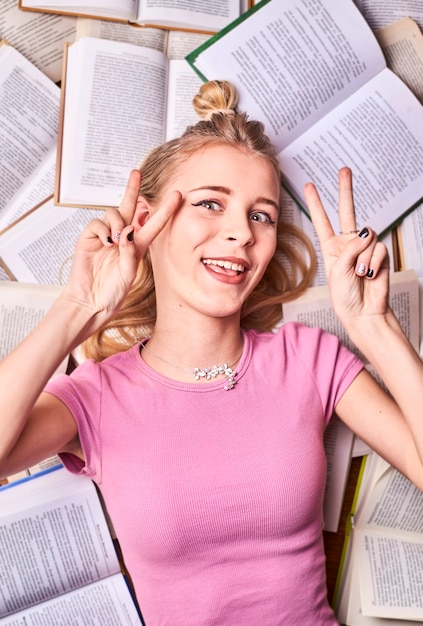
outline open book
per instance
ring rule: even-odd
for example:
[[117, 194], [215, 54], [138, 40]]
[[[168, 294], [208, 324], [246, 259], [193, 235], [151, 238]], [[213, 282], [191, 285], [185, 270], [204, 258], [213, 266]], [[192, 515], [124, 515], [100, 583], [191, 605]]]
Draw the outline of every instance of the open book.
[[19, 11], [18, 2], [0, 2], [0, 36], [7, 40], [8, 42], [54, 82], [58, 82], [61, 78], [62, 60], [64, 43], [73, 41], [76, 34], [77, 18], [66, 16], [56, 15], [46, 16], [41, 13]]
[[143, 624], [121, 569], [101, 503], [94, 484], [88, 477], [70, 475], [63, 467], [59, 466], [0, 488], [0, 541], [3, 571], [8, 575], [0, 576], [0, 626], [15, 626], [19, 624], [53, 626], [73, 624], [119, 626], [135, 626]]
[[[327, 457], [327, 480], [324, 509], [325, 530], [337, 532], [346, 487], [355, 437], [351, 430], [346, 427], [338, 418], [334, 417], [325, 434], [325, 449]], [[283, 322], [298, 322], [311, 326], [317, 326], [336, 336], [353, 352], [364, 359], [352, 343], [332, 308], [328, 285], [321, 285], [308, 289], [302, 296], [291, 302], [284, 304], [283, 309]], [[399, 320], [405, 333], [414, 347], [418, 351], [420, 341], [419, 288], [416, 274], [411, 270], [401, 272], [393, 272], [390, 276], [390, 306]], [[368, 370], [377, 378], [374, 369], [364, 360]]]
[[0, 235], [0, 264], [6, 269], [7, 273], [12, 279], [29, 283], [38, 283], [46, 285], [65, 285], [69, 277], [75, 245], [82, 232], [92, 218], [103, 219], [103, 211], [94, 209], [58, 207], [53, 204], [53, 200], [49, 199], [29, 214], [20, 220]]
[[354, 0], [360, 11], [373, 30], [383, 28], [407, 16], [417, 22], [423, 30], [423, 4], [418, 0]]
[[[0, 282], [0, 359], [7, 355], [39, 323], [61, 292], [62, 288], [58, 286], [26, 283], [5, 280]], [[66, 370], [65, 362], [60, 369], [60, 374]]]
[[54, 192], [54, 165], [56, 156], [57, 136], [59, 118], [60, 90], [46, 75], [11, 46], [4, 42], [0, 42], [0, 90], [2, 95], [0, 109], [0, 231]]
[[180, 135], [189, 124], [196, 123], [198, 119], [192, 106], [192, 100], [202, 82], [183, 59], [170, 59], [161, 51], [122, 42], [85, 37], [68, 47], [65, 56], [59, 137], [55, 202], [60, 205], [94, 207], [117, 206], [123, 194], [130, 169], [138, 167], [146, 153], [166, 140]]
[[130, 23], [107, 20], [84, 18], [82, 17], [77, 19], [77, 23], [75, 41], [85, 37], [90, 37], [124, 42], [160, 50], [166, 54], [169, 59], [185, 59], [186, 55], [209, 39], [209, 34], [188, 31], [176, 30], [167, 30], [145, 27], [141, 28]]
[[406, 83], [423, 105], [423, 86], [421, 78], [423, 67], [423, 35], [417, 23], [410, 18], [406, 17], [389, 25], [382, 29], [378, 30], [375, 34], [382, 48], [388, 67]]
[[187, 60], [204, 79], [226, 79], [233, 83], [240, 94], [239, 109], [264, 123], [266, 131], [277, 150], [285, 185], [305, 210], [303, 187], [309, 181], [315, 182], [334, 227], [338, 228], [337, 203], [337, 170], [346, 165], [353, 169], [357, 226], [369, 225], [381, 234], [392, 227], [403, 214], [415, 207], [422, 198], [423, 180], [423, 107], [401, 79], [388, 69], [379, 43], [352, 0], [316, 0], [307, 3], [302, 0], [286, 0], [286, 2], [264, 1], [187, 56]]
[[240, 15], [241, 0], [209, 0], [205, 2], [201, 0], [188, 0], [182, 3], [175, 0], [88, 0], [41, 0], [20, 0], [19, 5], [20, 9], [30, 9], [76, 15], [82, 15], [128, 21], [143, 25], [152, 25], [164, 28], [179, 28], [198, 31], [215, 32], [221, 29]]
[[423, 493], [406, 478], [373, 452], [363, 460], [364, 468], [359, 479], [355, 508], [352, 513], [350, 529], [346, 539], [346, 551], [341, 565], [336, 608], [337, 617], [341, 624], [352, 626], [409, 626], [423, 622], [423, 597], [422, 590], [423, 568]]

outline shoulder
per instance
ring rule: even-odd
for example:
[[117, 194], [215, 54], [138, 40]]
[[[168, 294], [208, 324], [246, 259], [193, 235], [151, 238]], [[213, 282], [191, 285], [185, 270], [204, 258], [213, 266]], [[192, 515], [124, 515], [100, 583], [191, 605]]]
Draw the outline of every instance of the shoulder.
[[101, 361], [97, 361], [93, 359], [88, 359], [81, 361], [72, 373], [72, 376], [85, 373], [86, 372], [106, 372], [109, 370], [123, 370], [127, 368], [129, 364], [134, 362], [134, 360], [139, 353], [139, 344], [135, 344], [129, 348], [120, 352], [118, 352], [108, 357]]
[[290, 322], [283, 325], [273, 333], [263, 333], [248, 330], [246, 334], [250, 343], [253, 360], [284, 368], [296, 366], [305, 368], [309, 372], [331, 372], [335, 369], [339, 370], [348, 369], [352, 366], [360, 367], [361, 363], [358, 357], [343, 344], [338, 337], [325, 331], [319, 327], [310, 327], [297, 322]]
[[283, 349], [297, 352], [305, 349], [307, 351], [320, 349], [323, 346], [332, 346], [335, 348], [340, 345], [339, 339], [335, 336], [325, 331], [319, 327], [310, 327], [297, 322], [290, 322], [282, 325], [273, 332], [264, 333], [253, 330], [246, 331], [249, 340], [254, 348], [267, 348], [272, 350], [278, 347]]
[[91, 393], [95, 393], [95, 391], [105, 387], [104, 382], [112, 380], [116, 383], [124, 378], [130, 368], [131, 363], [133, 363], [139, 350], [138, 344], [125, 351], [117, 353], [99, 362], [92, 359], [87, 359], [79, 363], [70, 375], [60, 375], [50, 381], [46, 386], [46, 390], [56, 394], [60, 389], [67, 388], [76, 390], [87, 387]]

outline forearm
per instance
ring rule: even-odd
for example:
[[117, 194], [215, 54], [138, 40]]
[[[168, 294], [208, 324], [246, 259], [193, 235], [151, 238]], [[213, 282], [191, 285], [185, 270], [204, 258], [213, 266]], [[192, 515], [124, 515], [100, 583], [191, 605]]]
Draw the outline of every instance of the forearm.
[[365, 357], [373, 366], [381, 378], [402, 412], [412, 433], [420, 457], [423, 461], [423, 364], [419, 356], [409, 342], [393, 312], [389, 308], [387, 313], [383, 315], [357, 319], [344, 325], [352, 341]]
[[62, 362], [77, 345], [90, 335], [96, 325], [96, 315], [88, 309], [61, 296], [53, 305], [41, 322], [17, 347], [0, 362], [0, 396], [2, 400], [2, 408], [0, 418], [0, 457], [5, 454], [12, 448], [24, 427], [34, 405], [47, 382]]

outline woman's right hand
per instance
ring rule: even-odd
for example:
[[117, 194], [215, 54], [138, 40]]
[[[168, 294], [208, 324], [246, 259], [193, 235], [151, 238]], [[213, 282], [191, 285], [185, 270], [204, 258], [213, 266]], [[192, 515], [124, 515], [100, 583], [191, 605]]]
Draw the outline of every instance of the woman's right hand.
[[139, 263], [152, 241], [161, 231], [180, 206], [181, 194], [176, 191], [171, 193], [160, 208], [149, 218], [141, 229], [136, 232], [132, 223], [138, 199], [141, 179], [141, 173], [137, 170], [132, 170], [130, 174], [125, 192], [119, 208], [106, 210], [104, 220], [96, 219], [92, 220], [85, 229], [77, 242], [69, 280], [62, 296], [77, 305], [89, 309], [90, 317], [94, 316], [96, 320], [95, 326], [99, 327], [114, 315], [121, 305], [134, 281]]

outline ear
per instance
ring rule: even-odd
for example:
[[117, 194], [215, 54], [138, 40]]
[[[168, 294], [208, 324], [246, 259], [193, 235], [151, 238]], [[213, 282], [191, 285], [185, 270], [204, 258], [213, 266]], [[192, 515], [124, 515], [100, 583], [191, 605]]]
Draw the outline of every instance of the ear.
[[132, 224], [136, 231], [140, 230], [150, 217], [151, 213], [151, 208], [147, 200], [142, 196], [138, 196], [134, 215], [132, 220]]

